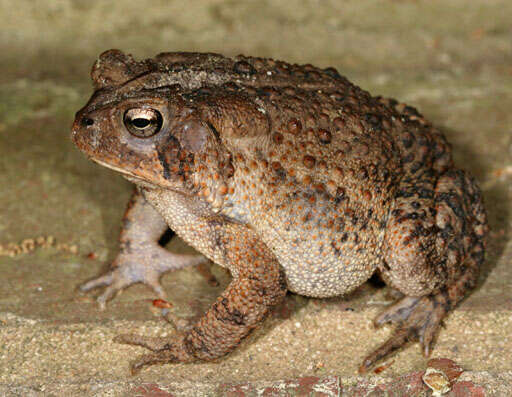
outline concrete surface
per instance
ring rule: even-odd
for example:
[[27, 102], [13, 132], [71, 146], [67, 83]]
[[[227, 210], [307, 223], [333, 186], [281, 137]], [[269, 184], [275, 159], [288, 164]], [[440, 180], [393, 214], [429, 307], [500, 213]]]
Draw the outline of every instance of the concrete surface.
[[[142, 286], [131, 287], [111, 302], [105, 311], [99, 311], [91, 295], [79, 295], [75, 289], [80, 283], [101, 273], [116, 254], [120, 219], [132, 187], [117, 174], [88, 162], [71, 144], [68, 133], [75, 113], [92, 93], [88, 73], [97, 55], [105, 49], [120, 48], [141, 58], [163, 51], [187, 50], [221, 52], [228, 55], [246, 54], [333, 67], [372, 93], [396, 97], [415, 106], [446, 133], [454, 148], [456, 162], [472, 172], [481, 183], [492, 228], [488, 258], [477, 290], [445, 321], [432, 356], [451, 358], [466, 370], [451, 390], [452, 395], [512, 396], [512, 266], [511, 217], [512, 199], [512, 4], [509, 0], [437, 1], [392, 0], [344, 1], [261, 1], [201, 0], [185, 1], [39, 0], [0, 1], [0, 188], [0, 396], [132, 395], [151, 396], [246, 395], [430, 395], [420, 378], [427, 364], [415, 343], [397, 354], [380, 373], [359, 377], [356, 370], [365, 354], [388, 337], [392, 329], [373, 330], [371, 319], [390, 302], [386, 290], [367, 283], [348, 297], [321, 301], [293, 295], [234, 353], [216, 363], [154, 366], [131, 378], [126, 364], [144, 349], [113, 344], [112, 337], [125, 330], [156, 335], [174, 332], [162, 316], [151, 309], [152, 293]], [[215, 265], [212, 270], [221, 283], [213, 288], [195, 268], [164, 276], [163, 282], [177, 316], [195, 317], [205, 310], [229, 281], [229, 275]], [[175, 238], [167, 248], [180, 251], [191, 250]]]

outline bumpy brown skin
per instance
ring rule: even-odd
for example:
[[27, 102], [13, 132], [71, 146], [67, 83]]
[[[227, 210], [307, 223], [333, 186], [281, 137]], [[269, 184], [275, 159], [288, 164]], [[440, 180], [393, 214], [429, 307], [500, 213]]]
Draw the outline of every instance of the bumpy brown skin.
[[[163, 272], [199, 262], [199, 257], [178, 258], [162, 254], [144, 256], [144, 246], [154, 253], [159, 235], [167, 225], [209, 259], [230, 270], [234, 280], [194, 328], [172, 339], [125, 335], [117, 337], [117, 341], [145, 346], [154, 352], [131, 364], [134, 371], [147, 364], [216, 359], [233, 350], [283, 297], [287, 289], [306, 296], [325, 297], [345, 294], [364, 282], [377, 270], [386, 282], [406, 295], [376, 319], [376, 324], [397, 323], [397, 330], [391, 339], [366, 358], [361, 368], [362, 372], [410, 340], [419, 340], [427, 356], [442, 318], [474, 287], [484, 256], [484, 243], [488, 228], [479, 190], [472, 178], [454, 167], [448, 143], [415, 109], [388, 99], [376, 98], [352, 84], [331, 68], [322, 70], [310, 65], [291, 65], [280, 61], [239, 56], [233, 59], [214, 54], [168, 53], [139, 62], [115, 49], [102, 54], [91, 72], [96, 91], [87, 105], [77, 113], [72, 136], [77, 146], [96, 162], [119, 171], [140, 188], [135, 200], [138, 210], [128, 209], [127, 217], [132, 221], [125, 231], [140, 260], [132, 260], [129, 252], [110, 273], [83, 286], [85, 290], [104, 284], [109, 285], [99, 301], [105, 302], [114, 292], [134, 282], [145, 282], [161, 293], [157, 278]], [[149, 136], [141, 137], [125, 117], [132, 112], [151, 115], [158, 126]]]

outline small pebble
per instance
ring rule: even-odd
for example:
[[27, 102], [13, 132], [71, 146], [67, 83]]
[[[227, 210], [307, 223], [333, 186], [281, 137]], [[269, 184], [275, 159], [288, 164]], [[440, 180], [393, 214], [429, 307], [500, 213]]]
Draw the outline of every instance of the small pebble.
[[432, 395], [436, 397], [448, 393], [450, 390], [450, 383], [447, 376], [441, 371], [433, 368], [427, 368], [422, 378], [424, 383], [433, 391]]
[[463, 370], [461, 367], [452, 360], [445, 358], [439, 358], [435, 359], [431, 359], [427, 364], [427, 368], [422, 378], [424, 382], [433, 392], [433, 397], [441, 396], [449, 392], [456, 379], [462, 374]]

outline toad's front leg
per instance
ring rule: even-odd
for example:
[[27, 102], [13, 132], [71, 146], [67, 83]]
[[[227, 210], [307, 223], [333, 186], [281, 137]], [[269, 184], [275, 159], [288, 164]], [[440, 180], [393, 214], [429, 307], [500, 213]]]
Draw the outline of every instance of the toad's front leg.
[[127, 207], [123, 220], [123, 225], [120, 237], [120, 252], [113, 262], [109, 271], [97, 278], [91, 280], [80, 286], [80, 290], [85, 292], [98, 287], [105, 287], [104, 291], [98, 296], [97, 300], [101, 308], [105, 307], [107, 301], [120, 291], [135, 283], [142, 283], [150, 287], [161, 299], [166, 299], [166, 295], [159, 281], [161, 275], [166, 272], [207, 262], [206, 258], [201, 255], [176, 254], [166, 250], [157, 243], [168, 227], [161, 215], [146, 201], [139, 191], [135, 190]]
[[215, 226], [215, 243], [217, 254], [222, 256], [223, 261], [232, 271], [234, 278], [228, 287], [207, 312], [189, 331], [173, 338], [158, 338], [129, 334], [116, 337], [117, 342], [143, 346], [153, 351], [140, 357], [130, 365], [133, 374], [145, 366], [160, 363], [189, 362], [199, 360], [210, 361], [223, 356], [231, 351], [262, 321], [272, 308], [284, 298], [287, 289], [284, 273], [276, 259], [264, 243], [257, 238], [252, 231], [241, 225], [226, 224]]

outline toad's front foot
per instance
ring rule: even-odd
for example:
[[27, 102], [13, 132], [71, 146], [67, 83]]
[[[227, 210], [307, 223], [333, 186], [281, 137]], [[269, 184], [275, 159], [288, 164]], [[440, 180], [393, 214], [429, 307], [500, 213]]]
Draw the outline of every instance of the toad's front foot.
[[429, 357], [434, 338], [443, 318], [450, 309], [450, 301], [444, 292], [439, 294], [420, 297], [405, 297], [387, 309], [376, 318], [374, 322], [377, 327], [387, 323], [397, 324], [398, 326], [392, 336], [388, 340], [372, 353], [366, 357], [359, 369], [359, 373], [364, 373], [378, 361], [386, 357], [403, 346], [408, 342], [413, 341], [419, 341], [421, 345], [424, 356]]
[[150, 287], [160, 299], [165, 299], [166, 295], [159, 281], [162, 274], [168, 271], [178, 269], [203, 263], [208, 260], [202, 255], [185, 255], [172, 253], [154, 244], [147, 247], [133, 248], [128, 251], [121, 252], [116, 258], [112, 264], [112, 268], [105, 274], [89, 281], [80, 286], [80, 290], [85, 292], [98, 287], [106, 286], [105, 290], [98, 296], [97, 301], [102, 309], [104, 309], [106, 302], [123, 289], [135, 283], [142, 283]]

